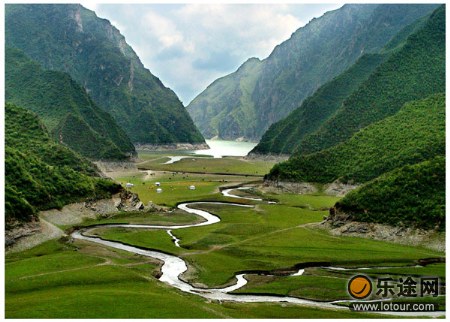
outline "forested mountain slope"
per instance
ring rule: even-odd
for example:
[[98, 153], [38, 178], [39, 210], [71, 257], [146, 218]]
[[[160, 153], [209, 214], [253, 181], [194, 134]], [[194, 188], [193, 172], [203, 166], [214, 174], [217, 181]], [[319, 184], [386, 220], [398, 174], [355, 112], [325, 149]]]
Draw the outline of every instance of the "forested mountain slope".
[[328, 149], [307, 155], [295, 155], [287, 161], [275, 165], [268, 175], [267, 179], [276, 180], [301, 181], [327, 183], [337, 181], [362, 183], [375, 178], [386, 172], [390, 171], [408, 164], [414, 164], [445, 154], [445, 94], [435, 94], [423, 100], [408, 103], [396, 114], [381, 121], [374, 123], [355, 134], [347, 141]]
[[[322, 85], [329, 81], [350, 67], [364, 54], [377, 52], [384, 46], [403, 28], [420, 18], [430, 13], [438, 5], [394, 4], [351, 4], [325, 14], [321, 17], [313, 20], [292, 34], [291, 38], [276, 47], [269, 57], [260, 62], [250, 61], [254, 68], [249, 68], [249, 61], [235, 72], [212, 84], [189, 104], [188, 111], [202, 132], [207, 137], [217, 136], [222, 138], [233, 139], [244, 137], [251, 140], [258, 140], [271, 124], [286, 116]], [[250, 70], [242, 77], [244, 69]], [[256, 120], [252, 119], [255, 114]]]
[[97, 169], [88, 161], [68, 148], [54, 142], [37, 116], [26, 110], [11, 104], [6, 104], [5, 109], [5, 216], [6, 230], [23, 222], [32, 220], [38, 210], [59, 208], [68, 203], [83, 200], [87, 198], [98, 198], [107, 197], [121, 189], [120, 185], [116, 184], [109, 180], [98, 177]]
[[359, 86], [373, 71], [377, 67], [387, 58], [387, 55], [379, 54], [366, 54], [359, 59], [354, 65], [331, 81], [321, 87], [311, 96], [306, 99], [299, 108], [296, 109], [285, 118], [271, 125], [269, 129], [265, 132], [257, 146], [250, 152], [253, 154], [291, 154], [306, 135], [314, 131], [334, 113], [340, 106], [345, 98]]
[[161, 81], [145, 68], [132, 48], [126, 43], [125, 39], [120, 33], [108, 20], [97, 17], [95, 13], [77, 4], [7, 4], [5, 12], [5, 41], [7, 46], [18, 48], [24, 51], [27, 56], [41, 64], [44, 68], [68, 73], [74, 80], [83, 86], [96, 104], [110, 114], [124, 130], [134, 143], [144, 144], [191, 143], [204, 143], [204, 139], [193, 123], [188, 113], [173, 91], [165, 87]]
[[338, 76], [318, 89], [314, 94], [309, 97], [296, 109], [285, 118], [271, 125], [269, 129], [264, 134], [257, 146], [252, 150], [251, 154], [292, 154], [305, 137], [315, 131], [335, 113], [347, 97], [353, 93], [373, 73], [376, 68], [404, 45], [409, 35], [422, 28], [428, 17], [428, 16], [419, 19], [402, 29], [379, 53], [373, 54], [366, 54], [359, 58], [355, 64]]
[[438, 156], [430, 160], [413, 165], [407, 165], [389, 172], [351, 192], [335, 205], [335, 212], [350, 215], [352, 219], [357, 221], [372, 222], [394, 225], [411, 226], [424, 229], [445, 229], [445, 156]]
[[217, 136], [223, 139], [235, 139], [240, 137], [253, 138], [258, 136], [257, 131], [257, 111], [252, 100], [252, 94], [256, 81], [260, 74], [262, 64], [260, 60], [256, 58], [251, 58], [239, 67], [236, 72], [216, 80], [204, 91], [199, 95], [189, 104], [188, 109], [195, 120], [196, 124], [206, 138], [212, 138]]
[[424, 98], [433, 93], [445, 92], [445, 7], [441, 5], [430, 17], [422, 28], [409, 37], [402, 49], [391, 56], [387, 61], [380, 65], [360, 87], [347, 98], [333, 116], [321, 126], [318, 130], [304, 138], [298, 147], [297, 152], [303, 154], [319, 151], [335, 145], [348, 139], [356, 132], [372, 123], [394, 114], [407, 102]]
[[66, 145], [82, 155], [92, 159], [115, 160], [125, 159], [136, 153], [133, 145], [127, 135], [116, 123], [110, 115], [96, 106], [84, 89], [80, 86], [66, 73], [42, 69], [38, 63], [32, 61], [17, 49], [6, 48], [5, 55], [5, 92], [6, 100], [10, 102], [26, 108], [38, 114], [52, 136], [54, 140]]

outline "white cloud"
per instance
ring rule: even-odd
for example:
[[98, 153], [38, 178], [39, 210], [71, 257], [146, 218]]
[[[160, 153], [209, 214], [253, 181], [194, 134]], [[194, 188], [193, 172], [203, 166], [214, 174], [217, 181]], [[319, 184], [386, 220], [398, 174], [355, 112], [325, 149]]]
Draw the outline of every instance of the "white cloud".
[[183, 28], [202, 50], [208, 47], [216, 51], [218, 49], [231, 52], [236, 55], [256, 55], [260, 57], [264, 57], [268, 55], [275, 45], [286, 39], [298, 28], [302, 25], [301, 21], [287, 12], [288, 6], [264, 5], [226, 5], [228, 4], [214, 5], [189, 4], [180, 8], [174, 16], [178, 24], [183, 25]]
[[177, 44], [183, 41], [183, 37], [182, 33], [178, 29], [174, 22], [166, 17], [159, 15], [151, 11], [147, 11], [143, 16], [141, 22], [141, 26], [146, 34], [152, 35], [159, 43], [162, 49], [164, 49]]
[[[311, 5], [232, 4], [198, 4], [193, 3], [181, 5], [159, 5], [155, 4], [137, 5], [118, 5], [114, 4], [97, 6], [96, 11], [100, 16], [109, 19], [121, 31], [140, 57], [146, 67], [162, 80], [165, 85], [171, 87], [186, 105], [191, 100], [217, 78], [234, 71], [247, 59], [255, 56], [261, 58], [267, 57], [276, 45], [289, 38], [292, 33], [318, 13], [312, 14]], [[301, 5], [311, 14], [299, 15]], [[323, 8], [318, 12], [325, 12]]]
[[99, 6], [96, 2], [85, 0], [87, 1], [81, 1], [80, 4], [84, 7], [90, 10], [97, 12]]

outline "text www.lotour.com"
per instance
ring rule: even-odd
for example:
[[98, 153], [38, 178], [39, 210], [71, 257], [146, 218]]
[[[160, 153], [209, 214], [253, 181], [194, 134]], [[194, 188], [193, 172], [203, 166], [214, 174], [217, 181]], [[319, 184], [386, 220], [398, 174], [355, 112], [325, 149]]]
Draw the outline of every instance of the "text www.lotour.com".
[[387, 302], [366, 302], [364, 303], [351, 303], [349, 308], [353, 311], [368, 312], [428, 312], [438, 311], [438, 305], [434, 303], [409, 303]]

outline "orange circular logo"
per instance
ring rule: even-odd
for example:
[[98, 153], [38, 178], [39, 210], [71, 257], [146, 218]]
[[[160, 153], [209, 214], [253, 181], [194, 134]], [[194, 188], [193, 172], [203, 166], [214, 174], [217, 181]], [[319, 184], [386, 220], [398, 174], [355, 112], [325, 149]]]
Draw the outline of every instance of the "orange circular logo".
[[348, 291], [351, 296], [356, 299], [363, 299], [367, 297], [371, 294], [372, 290], [372, 284], [371, 280], [367, 277], [363, 275], [358, 275], [356, 276], [355, 276], [349, 281], [348, 286]]

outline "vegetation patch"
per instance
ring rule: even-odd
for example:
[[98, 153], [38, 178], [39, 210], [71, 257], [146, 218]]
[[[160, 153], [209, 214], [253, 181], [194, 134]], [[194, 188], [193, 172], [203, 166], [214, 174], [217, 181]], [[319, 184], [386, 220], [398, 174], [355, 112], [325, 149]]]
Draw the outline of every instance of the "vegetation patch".
[[393, 225], [414, 226], [420, 228], [445, 230], [445, 158], [441, 156], [415, 165], [402, 167], [386, 174], [370, 182], [351, 192], [336, 204], [336, 212], [349, 214], [356, 221], [383, 223]]
[[180, 160], [180, 161], [170, 164], [163, 164], [168, 160], [164, 159], [156, 159], [140, 164], [139, 167], [143, 169], [150, 169], [154, 170], [186, 172], [229, 175], [228, 174], [256, 176], [263, 176], [271, 169], [275, 162], [271, 161], [249, 160], [245, 160], [241, 158], [227, 157], [218, 159], [208, 158], [189, 157]]
[[106, 198], [119, 191], [121, 187], [112, 181], [98, 177], [97, 170], [89, 161], [67, 148], [54, 142], [50, 137], [46, 129], [34, 114], [11, 104], [5, 104], [5, 134], [6, 140], [5, 157], [6, 183], [5, 192], [6, 228], [8, 229], [15, 225], [16, 221], [22, 222], [31, 220], [38, 210], [42, 210], [61, 207], [66, 204], [90, 198]]
[[384, 173], [407, 164], [413, 164], [428, 160], [436, 156], [445, 154], [445, 94], [436, 94], [423, 100], [408, 103], [395, 115], [373, 124], [355, 134], [351, 139], [335, 147], [307, 155], [298, 155], [291, 157], [288, 161], [275, 165], [268, 175], [267, 179], [278, 180], [285, 180], [304, 181], [325, 183], [332, 182], [338, 179], [344, 182], [365, 182], [375, 178]]

